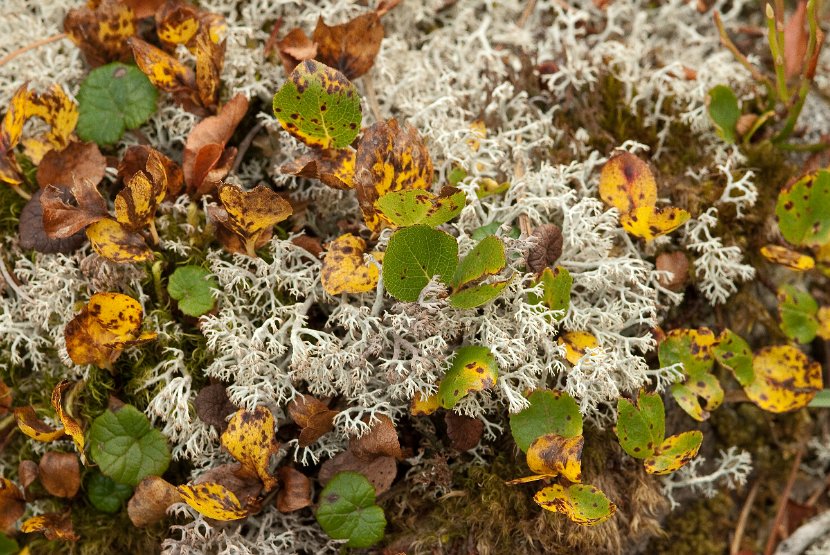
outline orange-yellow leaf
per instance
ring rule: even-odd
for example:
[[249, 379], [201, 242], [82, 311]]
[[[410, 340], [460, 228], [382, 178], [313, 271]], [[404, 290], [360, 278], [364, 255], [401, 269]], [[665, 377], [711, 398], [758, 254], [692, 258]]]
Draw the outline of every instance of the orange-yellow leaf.
[[236, 412], [229, 421], [227, 428], [221, 437], [221, 443], [233, 457], [239, 461], [247, 471], [258, 476], [265, 486], [266, 491], [273, 489], [277, 485], [277, 481], [269, 471], [271, 457], [279, 450], [279, 444], [276, 438], [276, 423], [273, 415], [269, 409], [263, 406], [258, 406], [252, 411], [242, 409]]
[[621, 226], [631, 235], [650, 241], [657, 237], [671, 233], [691, 218], [690, 214], [685, 210], [675, 207], [665, 207], [658, 210], [652, 206], [641, 206], [630, 212], [620, 215]]
[[156, 24], [156, 32], [161, 42], [166, 46], [185, 45], [193, 39], [199, 29], [198, 15], [196, 9], [190, 5], [175, 3], [167, 3], [155, 14]]
[[267, 186], [260, 185], [249, 191], [245, 191], [237, 186], [223, 183], [219, 188], [219, 199], [224, 209], [215, 209], [210, 212], [211, 216], [227, 229], [239, 237], [245, 244], [247, 253], [252, 257], [256, 256], [255, 247], [260, 237], [271, 232], [273, 226], [289, 217], [293, 212], [291, 204]]
[[167, 92], [177, 92], [195, 87], [195, 75], [192, 70], [167, 53], [137, 38], [133, 37], [127, 41], [133, 51], [137, 65], [148, 77], [155, 86]]
[[87, 227], [86, 234], [94, 251], [101, 256], [117, 263], [141, 262], [151, 259], [153, 255], [142, 236], [138, 233], [130, 231], [118, 222], [109, 218], [104, 218]]
[[223, 521], [238, 520], [246, 517], [248, 513], [241, 505], [240, 501], [234, 493], [220, 484], [212, 482], [205, 482], [200, 484], [178, 486], [178, 490], [185, 502], [201, 514], [213, 519]]
[[[153, 221], [157, 208], [166, 196], [166, 182], [160, 182], [140, 170], [130, 178], [125, 186], [116, 196], [115, 203], [116, 220], [129, 230], [136, 230], [148, 225]], [[156, 171], [164, 171], [158, 158], [151, 155]]]
[[599, 187], [600, 198], [609, 206], [617, 208], [622, 215], [642, 207], [653, 207], [657, 200], [657, 185], [648, 164], [629, 152], [622, 152], [613, 156], [603, 167], [601, 171]]
[[411, 401], [410, 410], [410, 414], [413, 416], [423, 416], [432, 414], [437, 411], [440, 406], [440, 399], [436, 393], [426, 397], [416, 392]]
[[68, 380], [63, 380], [57, 384], [52, 393], [52, 404], [58, 416], [64, 427], [64, 432], [72, 438], [83, 463], [86, 464], [85, 447], [85, 441], [83, 429], [79, 422], [73, 418], [63, 406], [63, 396], [66, 390], [70, 388], [73, 384]]
[[581, 457], [584, 441], [583, 436], [565, 437], [553, 433], [542, 435], [533, 441], [527, 451], [527, 463], [530, 470], [540, 475], [555, 476], [560, 474], [571, 482], [581, 482]]
[[14, 408], [14, 415], [19, 429], [27, 436], [41, 442], [51, 442], [61, 437], [65, 434], [63, 429], [55, 429], [39, 419], [32, 406]]
[[787, 412], [806, 406], [823, 386], [821, 368], [819, 363], [811, 360], [797, 348], [789, 345], [779, 345], [764, 348], [755, 353], [753, 360], [753, 368], [755, 372], [755, 380], [744, 389], [749, 399], [763, 409], [775, 413]]
[[584, 356], [589, 348], [595, 348], [599, 346], [598, 341], [594, 335], [584, 331], [572, 331], [564, 334], [558, 339], [558, 343], [564, 347], [566, 351], [566, 358], [573, 366]]
[[366, 249], [366, 242], [362, 238], [347, 233], [329, 243], [327, 253], [323, 260], [321, 272], [321, 281], [325, 291], [331, 295], [337, 295], [343, 293], [362, 293], [375, 289], [379, 278], [379, 270], [376, 264], [369, 262], [364, 262], [364, 253]]
[[766, 245], [760, 249], [761, 254], [769, 261], [786, 267], [795, 271], [804, 271], [812, 269], [815, 265], [815, 261], [811, 256], [805, 255], [782, 246], [776, 245]]
[[101, 0], [94, 2], [88, 2], [86, 6], [73, 9], [68, 12], [64, 21], [64, 28], [72, 41], [81, 49], [90, 65], [97, 66], [114, 61], [128, 62], [130, 58], [130, 51], [126, 43], [127, 39], [136, 33], [136, 15], [128, 4], [117, 0]]
[[74, 533], [71, 517], [69, 513], [46, 513], [41, 515], [31, 517], [22, 523], [20, 530], [25, 533], [41, 532], [49, 540], [61, 540], [76, 541], [80, 538]]
[[817, 335], [823, 339], [830, 340], [830, 306], [821, 306], [816, 314], [819, 325], [817, 331]]

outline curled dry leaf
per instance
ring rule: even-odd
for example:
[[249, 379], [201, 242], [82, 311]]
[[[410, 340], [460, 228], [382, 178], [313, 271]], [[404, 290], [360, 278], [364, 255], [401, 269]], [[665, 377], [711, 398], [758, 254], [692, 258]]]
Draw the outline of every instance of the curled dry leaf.
[[168, 508], [175, 503], [181, 502], [181, 496], [177, 488], [158, 476], [148, 476], [139, 483], [127, 506], [128, 515], [132, 523], [139, 528], [155, 523], [164, 519]]
[[368, 460], [378, 456], [390, 456], [398, 459], [402, 458], [402, 453], [396, 429], [391, 419], [385, 415], [381, 415], [368, 431], [359, 437], [351, 439], [349, 445], [349, 450], [353, 452], [357, 457]]
[[85, 445], [85, 438], [82, 426], [63, 406], [63, 395], [74, 384], [68, 380], [63, 380], [57, 384], [53, 390], [51, 400], [54, 408], [59, 419], [63, 425], [65, 433], [71, 437], [84, 464], [86, 464]]
[[[182, 169], [168, 157], [151, 147], [143, 145], [133, 145], [128, 148], [118, 166], [118, 177], [126, 184], [138, 171], [146, 171], [156, 182], [166, 178], [168, 196], [175, 197], [180, 193], [184, 180]], [[157, 158], [161, 168], [154, 163], [150, 163], [151, 154]], [[163, 174], [156, 172], [163, 171]]]
[[269, 471], [271, 457], [278, 451], [279, 447], [276, 437], [276, 422], [273, 415], [269, 409], [263, 406], [258, 406], [252, 411], [242, 409], [236, 412], [229, 422], [227, 428], [221, 437], [221, 443], [233, 457], [239, 461], [248, 472], [259, 477], [268, 491], [276, 487], [277, 481]]
[[[26, 204], [21, 212], [18, 227], [21, 248], [34, 250], [43, 253], [62, 253], [67, 254], [78, 250], [86, 241], [86, 235], [81, 231], [65, 238], [53, 238], [49, 236], [44, 228], [43, 208], [41, 202], [43, 190], [39, 189]], [[68, 202], [71, 196], [68, 190], [62, 189], [62, 198], [64, 202]]]
[[23, 460], [19, 463], [18, 470], [18, 478], [26, 496], [28, 499], [29, 496], [27, 488], [38, 479], [39, 471], [38, 463], [32, 460]]
[[29, 518], [20, 527], [21, 532], [28, 533], [41, 532], [49, 541], [59, 540], [76, 541], [80, 538], [75, 534], [70, 513], [47, 513]]
[[293, 212], [290, 203], [268, 187], [261, 185], [247, 192], [234, 185], [222, 184], [219, 189], [219, 199], [224, 209], [213, 208], [210, 212], [211, 217], [217, 221], [229, 231], [236, 235], [245, 244], [245, 253], [252, 257], [256, 257], [255, 249], [261, 237], [270, 237], [273, 226], [289, 217]]
[[227, 417], [236, 412], [237, 408], [230, 400], [227, 394], [226, 387], [223, 383], [215, 383], [202, 388], [197, 395], [194, 404], [197, 416], [206, 423], [214, 427], [220, 431], [224, 431], [227, 427]]
[[128, 230], [116, 220], [106, 217], [95, 222], [86, 229], [86, 234], [94, 251], [99, 255], [115, 263], [131, 263], [142, 262], [153, 258], [153, 254], [140, 233]]
[[18, 487], [12, 482], [4, 478], [0, 478], [0, 530], [6, 533], [12, 531], [15, 523], [25, 513], [25, 501], [22, 493]]
[[338, 411], [330, 410], [326, 404], [310, 395], [301, 395], [289, 403], [287, 409], [290, 417], [301, 429], [299, 440], [299, 447], [306, 447], [314, 443], [321, 437], [333, 429], [333, 421]]
[[364, 261], [364, 255], [366, 248], [366, 240], [348, 233], [339, 237], [328, 244], [327, 254], [323, 260], [321, 271], [321, 282], [325, 291], [331, 295], [337, 295], [343, 293], [361, 293], [373, 290], [377, 285], [380, 273], [378, 265]]
[[230, 491], [239, 499], [241, 504], [247, 510], [258, 509], [259, 497], [263, 489], [263, 482], [239, 463], [230, 463], [214, 467], [194, 480], [196, 484], [209, 483], [215, 483]]
[[76, 182], [89, 181], [95, 186], [103, 179], [107, 165], [106, 159], [101, 153], [96, 143], [72, 142], [64, 150], [52, 150], [46, 153], [37, 168], [37, 180], [40, 187], [44, 188], [50, 185], [67, 186]]
[[285, 513], [296, 511], [311, 505], [312, 501], [311, 496], [311, 480], [305, 475], [292, 467], [284, 466], [278, 469], [278, 476], [281, 486], [276, 499], [276, 507], [280, 512]]
[[808, 43], [808, 35], [806, 27], [807, 4], [807, 0], [800, 0], [797, 4], [794, 11], [790, 17], [786, 22], [783, 29], [784, 41], [783, 49], [785, 70], [787, 78], [791, 79], [798, 76], [801, 72], [804, 64]]
[[452, 447], [460, 451], [466, 451], [475, 447], [481, 439], [484, 427], [484, 424], [482, 420], [458, 414], [452, 411], [448, 411], [445, 416], [445, 421], [447, 429], [447, 436], [449, 437]]
[[[74, 181], [68, 188], [49, 185], [43, 190], [40, 199], [43, 217], [43, 226], [49, 238], [68, 238], [108, 216], [107, 205], [94, 183], [87, 180]], [[68, 193], [74, 198], [76, 205], [68, 204], [66, 200]]]
[[323, 149], [317, 150], [280, 167], [280, 172], [318, 180], [330, 187], [343, 190], [354, 188], [353, 180], [355, 169], [356, 151], [350, 147], [339, 149]]
[[349, 79], [354, 79], [363, 75], [370, 70], [379, 51], [384, 34], [383, 26], [377, 13], [372, 12], [357, 17], [341, 25], [329, 26], [319, 16], [313, 36], [313, 40], [316, 45], [316, 59], [321, 62], [340, 71]]
[[80, 472], [80, 466], [77, 454], [48, 451], [42, 457], [39, 464], [39, 476], [42, 484], [48, 493], [55, 496], [65, 498], [73, 498], [77, 493], [81, 485]]
[[64, 430], [53, 428], [38, 418], [37, 414], [32, 406], [14, 408], [14, 415], [19, 429], [27, 436], [41, 442], [50, 442], [56, 440], [64, 435]]
[[131, 52], [126, 40], [136, 34], [136, 14], [130, 6], [117, 0], [103, 0], [69, 11], [64, 20], [64, 29], [75, 44], [80, 48], [89, 64], [94, 67], [115, 61], [127, 62], [131, 60]]
[[307, 60], [314, 59], [317, 54], [317, 46], [307, 35], [301, 28], [294, 28], [284, 37], [276, 42], [277, 50], [286, 73], [291, 73], [299, 63]]
[[347, 450], [324, 462], [320, 469], [318, 476], [320, 483], [324, 485], [338, 473], [350, 471], [357, 472], [365, 476], [374, 487], [378, 495], [388, 490], [394, 481], [397, 473], [397, 467], [396, 458], [389, 456], [378, 456], [368, 460], [356, 456], [351, 450]]
[[561, 255], [563, 246], [563, 238], [561, 230], [556, 224], [546, 224], [538, 227], [532, 232], [532, 237], [536, 238], [536, 242], [528, 251], [526, 257], [527, 268], [535, 273], [539, 274], [546, 268], [554, 265]]

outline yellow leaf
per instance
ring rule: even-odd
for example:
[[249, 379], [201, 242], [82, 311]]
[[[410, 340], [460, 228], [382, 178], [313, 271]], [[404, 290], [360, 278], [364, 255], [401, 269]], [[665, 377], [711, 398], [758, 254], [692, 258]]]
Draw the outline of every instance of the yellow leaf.
[[219, 198], [225, 210], [218, 209], [210, 212], [211, 216], [227, 229], [239, 237], [245, 244], [247, 253], [252, 257], [256, 256], [255, 247], [260, 237], [270, 232], [273, 226], [289, 217], [293, 212], [290, 203], [268, 187], [261, 185], [249, 191], [244, 191], [238, 186], [222, 183], [219, 188]]
[[200, 513], [210, 518], [221, 521], [238, 520], [246, 517], [248, 513], [242, 506], [236, 495], [232, 491], [217, 483], [209, 482], [199, 484], [178, 486], [178, 490], [185, 502]]
[[83, 430], [79, 422], [72, 417], [63, 407], [63, 393], [73, 385], [69, 380], [61, 380], [53, 390], [52, 397], [52, 404], [56, 412], [64, 427], [64, 432], [72, 438], [83, 463], [87, 463], [85, 452], [85, 440]]
[[821, 306], [817, 313], [817, 318], [819, 325], [817, 332], [817, 335], [823, 339], [830, 340], [830, 306]]
[[595, 336], [585, 331], [572, 331], [564, 334], [558, 339], [558, 343], [564, 346], [566, 351], [566, 359], [574, 366], [583, 357], [589, 348], [597, 348], [599, 344]]
[[42, 532], [47, 539], [52, 540], [63, 540], [76, 541], [80, 538], [74, 533], [71, 517], [69, 513], [60, 514], [56, 513], [46, 513], [41, 515], [31, 517], [22, 523], [20, 528], [21, 532], [27, 533]]
[[470, 127], [474, 137], [467, 140], [468, 145], [472, 151], [477, 152], [480, 147], [480, 139], [485, 139], [487, 136], [487, 129], [484, 120], [478, 119], [471, 123]]
[[155, 86], [167, 92], [178, 92], [195, 87], [195, 76], [192, 70], [167, 53], [139, 39], [133, 37], [127, 40], [133, 51], [137, 65], [148, 77]]
[[183, 4], [166, 3], [156, 14], [156, 31], [161, 42], [169, 46], [181, 45], [185, 45], [193, 39], [199, 29], [199, 23], [196, 10], [191, 6]]
[[73, 42], [81, 49], [90, 65], [97, 66], [114, 61], [127, 62], [130, 58], [129, 49], [125, 41], [136, 33], [136, 15], [127, 3], [116, 0], [97, 0], [93, 2], [87, 2], [87, 6], [69, 10], [64, 21], [64, 28]]
[[562, 513], [574, 522], [581, 525], [590, 526], [604, 522], [614, 514], [617, 507], [596, 487], [587, 485], [575, 484], [567, 488], [560, 485], [555, 484], [542, 489], [534, 496], [534, 500], [543, 508], [550, 511]]
[[194, 52], [196, 59], [196, 84], [199, 97], [203, 106], [210, 107], [215, 107], [218, 100], [221, 72], [224, 60], [224, 43], [218, 44], [212, 41], [206, 33], [198, 33]]
[[364, 261], [363, 255], [366, 248], [366, 242], [362, 238], [349, 234], [345, 234], [329, 243], [327, 253], [322, 263], [321, 276], [321, 281], [325, 291], [331, 295], [337, 295], [343, 293], [362, 293], [375, 289], [379, 278], [379, 270], [376, 264]]
[[571, 482], [581, 482], [581, 457], [584, 441], [583, 436], [565, 437], [552, 433], [540, 436], [532, 442], [527, 452], [527, 463], [530, 470], [540, 475], [555, 476], [560, 474]]
[[622, 152], [613, 156], [602, 168], [600, 177], [599, 192], [601, 199], [609, 206], [617, 208], [622, 215], [643, 207], [654, 207], [657, 200], [657, 186], [652, 173], [648, 165], [638, 157], [628, 152]]
[[814, 268], [815, 264], [815, 260], [811, 257], [778, 245], [766, 245], [760, 249], [761, 254], [769, 261], [786, 267], [795, 271], [805, 271]]
[[753, 368], [755, 372], [755, 380], [744, 389], [749, 399], [763, 409], [775, 413], [787, 412], [806, 406], [823, 386], [822, 381], [821, 366], [818, 362], [812, 361], [798, 349], [789, 345], [779, 345], [764, 348], [755, 353], [753, 360]]
[[[158, 205], [163, 201], [166, 195], [166, 183], [160, 182], [150, 178], [146, 173], [139, 171], [134, 174], [115, 198], [115, 206], [116, 220], [128, 230], [137, 230], [153, 222]], [[154, 164], [156, 170], [164, 172], [156, 156]]]
[[419, 393], [416, 392], [411, 401], [410, 410], [410, 414], [413, 416], [423, 416], [432, 414], [437, 411], [440, 406], [440, 401], [437, 393], [424, 397]]
[[233, 457], [239, 461], [247, 471], [258, 476], [265, 486], [266, 491], [273, 489], [277, 485], [277, 481], [269, 471], [270, 459], [278, 450], [279, 444], [276, 438], [276, 423], [273, 415], [269, 409], [263, 406], [258, 406], [252, 411], [242, 409], [236, 412], [229, 421], [227, 428], [221, 437], [221, 443]]
[[26, 121], [30, 116], [28, 109], [30, 102], [30, 98], [34, 94], [28, 90], [28, 84], [23, 84], [15, 93], [11, 99], [8, 109], [4, 117], [2, 128], [2, 143], [9, 149], [14, 148], [19, 142], [22, 135], [24, 125]]
[[672, 232], [690, 219], [690, 214], [685, 210], [675, 207], [668, 207], [657, 209], [651, 206], [643, 206], [620, 216], [621, 226], [631, 235], [650, 241], [658, 237]]
[[19, 429], [27, 436], [41, 442], [51, 442], [61, 437], [65, 434], [63, 429], [54, 429], [38, 418], [32, 406], [27, 406], [14, 409], [14, 415]]
[[153, 255], [140, 234], [130, 231], [116, 221], [109, 218], [104, 218], [87, 227], [86, 234], [94, 251], [101, 256], [117, 263], [141, 262], [151, 259]]

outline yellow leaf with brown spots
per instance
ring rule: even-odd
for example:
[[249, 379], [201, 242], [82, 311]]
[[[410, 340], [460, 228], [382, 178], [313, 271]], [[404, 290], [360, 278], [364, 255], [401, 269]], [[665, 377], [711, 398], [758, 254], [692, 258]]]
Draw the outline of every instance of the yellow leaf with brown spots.
[[702, 432], [694, 430], [685, 432], [666, 438], [653, 454], [645, 458], [644, 465], [647, 473], [657, 475], [663, 475], [671, 473], [684, 466], [696, 456], [700, 448], [703, 437]]
[[198, 512], [209, 518], [222, 521], [238, 520], [246, 517], [249, 513], [242, 506], [236, 495], [230, 490], [215, 482], [206, 482], [199, 484], [178, 486], [178, 490], [184, 501]]
[[115, 220], [108, 218], [104, 218], [87, 227], [86, 234], [94, 251], [101, 256], [113, 262], [120, 263], [143, 262], [154, 257], [141, 234], [129, 230]]
[[112, 61], [130, 62], [130, 48], [125, 41], [136, 34], [136, 16], [133, 10], [126, 4], [117, 0], [101, 0], [100, 2], [90, 3], [86, 6], [70, 10], [64, 20], [64, 29], [75, 44], [80, 48], [89, 64], [96, 67]]
[[54, 429], [38, 418], [37, 414], [32, 406], [14, 408], [14, 415], [19, 429], [26, 435], [31, 438], [41, 442], [51, 442], [61, 437], [65, 434], [63, 429]]
[[542, 489], [534, 495], [534, 501], [546, 510], [562, 513], [578, 525], [592, 526], [608, 520], [615, 512], [617, 508], [597, 487], [580, 484], [576, 484], [566, 487], [555, 484]]
[[699, 421], [707, 419], [710, 411], [716, 409], [723, 401], [724, 393], [717, 378], [711, 372], [715, 360], [714, 349], [716, 342], [716, 337], [710, 328], [700, 328], [696, 329], [672, 329], [660, 343], [657, 351], [661, 367], [668, 367], [679, 363], [683, 363], [683, 373], [686, 378], [684, 382], [673, 384], [670, 390], [676, 401], [690, 416]]
[[377, 285], [380, 273], [377, 265], [371, 262], [364, 262], [364, 255], [366, 248], [366, 242], [362, 238], [349, 234], [344, 234], [328, 244], [327, 253], [322, 263], [321, 280], [324, 290], [331, 295], [337, 295], [343, 293], [361, 293], [373, 290]]
[[166, 196], [167, 188], [166, 171], [157, 153], [154, 149], [148, 157], [147, 172], [139, 171], [131, 176], [122, 190], [116, 195], [115, 206], [116, 220], [128, 230], [134, 231], [149, 225], [152, 234], [157, 243], [154, 221], [156, 210]]
[[330, 187], [344, 190], [354, 188], [353, 180], [355, 171], [356, 151], [350, 147], [339, 149], [328, 149], [316, 150], [311, 154], [303, 156], [287, 164], [281, 166], [280, 171], [289, 174], [318, 180]]
[[816, 315], [819, 325], [817, 331], [817, 335], [823, 339], [830, 340], [830, 306], [821, 306]]
[[72, 438], [83, 463], [86, 465], [87, 461], [85, 453], [85, 439], [83, 429], [79, 422], [69, 414], [63, 405], [63, 396], [66, 390], [73, 386], [73, 383], [68, 380], [63, 380], [54, 387], [52, 394], [52, 404], [58, 416], [64, 427], [64, 432]]
[[80, 538], [74, 532], [70, 513], [47, 513], [29, 518], [21, 524], [21, 532], [28, 533], [41, 532], [49, 540], [61, 540], [76, 541]]
[[531, 471], [539, 475], [550, 476], [561, 475], [572, 482], [581, 482], [581, 458], [584, 441], [583, 436], [565, 437], [553, 433], [542, 435], [533, 441], [527, 451], [527, 464]]
[[424, 190], [429, 189], [433, 181], [433, 166], [430, 155], [423, 140], [415, 128], [408, 123], [400, 124], [394, 119], [376, 123], [364, 132], [357, 149], [356, 166], [354, 182], [357, 195], [364, 218], [370, 230], [378, 231], [383, 227], [390, 224], [376, 209], [375, 202], [388, 192], [418, 189]]
[[200, 26], [197, 10], [192, 6], [184, 4], [167, 2], [155, 15], [156, 32], [160, 40], [165, 47], [172, 49], [177, 45], [186, 45], [194, 38]]
[[642, 207], [653, 207], [657, 200], [657, 186], [653, 175], [648, 165], [638, 157], [628, 152], [620, 152], [607, 161], [601, 171], [599, 186], [600, 198], [609, 206], [617, 208], [622, 215]]
[[437, 393], [425, 397], [416, 392], [411, 401], [410, 408], [410, 414], [413, 416], [424, 416], [432, 414], [440, 408], [440, 401]]
[[490, 349], [484, 346], [472, 345], [459, 347], [453, 357], [451, 364], [439, 386], [438, 395], [441, 406], [445, 408], [452, 408], [462, 398], [472, 392], [487, 390], [494, 387], [498, 378], [498, 365]]
[[245, 244], [248, 255], [252, 257], [256, 256], [255, 249], [259, 237], [268, 232], [278, 223], [288, 218], [293, 212], [291, 204], [267, 186], [260, 185], [249, 191], [245, 191], [237, 186], [223, 183], [219, 188], [219, 199], [225, 210], [212, 210], [209, 214], [228, 230], [238, 236]]
[[30, 97], [34, 95], [28, 88], [28, 84], [24, 84], [15, 92], [10, 101], [8, 109], [4, 117], [2, 127], [2, 142], [5, 148], [10, 149], [18, 144], [22, 135], [25, 122], [30, 116], [29, 111]]
[[788, 412], [806, 406], [823, 386], [821, 366], [818, 362], [813, 361], [795, 347], [788, 345], [779, 345], [764, 348], [755, 353], [753, 360], [753, 368], [755, 372], [755, 380], [744, 389], [749, 399], [764, 410], [776, 413]]
[[269, 468], [271, 457], [279, 450], [279, 444], [276, 438], [276, 423], [273, 415], [269, 409], [263, 406], [258, 406], [252, 411], [241, 409], [233, 415], [221, 437], [221, 443], [234, 458], [238, 460], [249, 473], [254, 474], [262, 481], [267, 492], [277, 486], [277, 480], [270, 473]]
[[202, 105], [212, 110], [217, 106], [221, 74], [224, 63], [225, 47], [225, 42], [216, 43], [205, 33], [199, 33], [196, 38], [196, 44], [194, 50], [194, 54], [196, 58], [196, 88]]
[[690, 214], [685, 210], [675, 207], [666, 207], [659, 209], [649, 206], [637, 207], [634, 211], [620, 215], [621, 226], [631, 235], [651, 241], [657, 237], [668, 234], [674, 231], [690, 219]]
[[137, 38], [129, 38], [128, 43], [132, 49], [137, 64], [155, 86], [167, 92], [174, 93], [195, 89], [196, 79], [194, 72], [175, 58], [162, 50], [151, 45]]
[[809, 270], [815, 267], [815, 261], [811, 256], [805, 255], [782, 246], [776, 245], [766, 245], [760, 249], [761, 254], [769, 261], [795, 271], [804, 271]]
[[566, 352], [565, 357], [571, 365], [576, 365], [580, 359], [584, 356], [589, 348], [597, 348], [599, 344], [595, 336], [588, 332], [582, 331], [573, 331], [563, 334], [558, 340], [558, 344], [564, 346]]

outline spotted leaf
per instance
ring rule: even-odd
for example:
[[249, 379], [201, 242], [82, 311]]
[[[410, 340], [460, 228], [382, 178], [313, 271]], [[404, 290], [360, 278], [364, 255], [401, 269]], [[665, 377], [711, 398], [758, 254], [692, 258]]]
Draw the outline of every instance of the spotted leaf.
[[459, 263], [451, 282], [452, 287], [456, 290], [467, 284], [486, 276], [498, 273], [505, 267], [506, 261], [503, 242], [497, 236], [491, 235], [481, 240]]
[[820, 246], [830, 242], [830, 170], [819, 170], [783, 188], [779, 193], [775, 211], [781, 233], [789, 243], [801, 246]]
[[646, 472], [650, 474], [661, 475], [672, 473], [686, 464], [697, 455], [703, 439], [702, 432], [694, 430], [681, 433], [667, 438], [657, 449], [654, 454], [646, 458], [644, 462]]
[[731, 371], [739, 383], [743, 386], [750, 384], [754, 379], [754, 374], [751, 349], [747, 343], [742, 337], [726, 328], [718, 337], [714, 347], [713, 353], [717, 361], [724, 367]]
[[416, 392], [412, 398], [410, 406], [410, 414], [413, 416], [423, 416], [432, 414], [440, 408], [440, 403], [439, 396], [436, 394], [425, 396]]
[[617, 421], [615, 432], [622, 447], [630, 456], [641, 459], [653, 455], [665, 438], [665, 411], [661, 397], [657, 394], [647, 394], [641, 389], [636, 406], [626, 399], [620, 398], [617, 404]]
[[571, 331], [562, 335], [558, 340], [558, 344], [564, 347], [566, 352], [565, 356], [567, 361], [572, 365], [576, 365], [582, 357], [586, 354], [588, 349], [598, 348], [599, 344], [597, 338], [591, 333], [583, 331]]
[[167, 48], [174, 49], [176, 45], [186, 45], [194, 39], [200, 27], [197, 10], [192, 6], [184, 4], [170, 2], [162, 6], [155, 14], [156, 26], [156, 32], [162, 44]]
[[68, 11], [64, 21], [64, 28], [70, 38], [81, 50], [90, 65], [97, 66], [114, 61], [126, 62], [130, 60], [130, 48], [125, 42], [136, 33], [136, 15], [129, 5], [118, 0], [102, 0]]
[[442, 408], [452, 408], [462, 398], [472, 392], [490, 389], [494, 386], [498, 376], [498, 367], [494, 357], [487, 347], [470, 345], [461, 347], [457, 350], [452, 359], [451, 364], [439, 386], [438, 394]]
[[819, 326], [816, 334], [823, 339], [830, 340], [830, 306], [822, 306], [818, 311], [816, 316], [819, 323]]
[[238, 237], [244, 242], [247, 254], [252, 257], [256, 256], [255, 249], [261, 237], [270, 235], [273, 226], [289, 217], [293, 212], [291, 204], [267, 186], [261, 185], [247, 192], [235, 185], [223, 184], [219, 186], [219, 199], [224, 209], [210, 211], [211, 216], [227, 229]]
[[556, 434], [563, 437], [568, 438], [582, 435], [583, 425], [583, 420], [576, 401], [566, 392], [553, 390], [536, 390], [528, 396], [529, 407], [519, 412], [510, 416], [510, 426], [512, 435], [518, 446], [525, 453], [535, 439], [546, 434]]
[[393, 191], [381, 196], [374, 204], [376, 210], [394, 225], [400, 227], [422, 224], [434, 227], [447, 222], [457, 216], [465, 206], [466, 194], [462, 191], [454, 187], [444, 187], [439, 195], [435, 195], [431, 192], [418, 189], [413, 190]]
[[354, 187], [353, 179], [355, 171], [356, 151], [350, 147], [337, 149], [316, 149], [311, 153], [280, 167], [280, 172], [318, 180], [330, 187], [337, 189], [350, 189]]
[[384, 284], [388, 292], [398, 300], [406, 302], [417, 301], [424, 288], [434, 276], [439, 276], [443, 283], [448, 283], [455, 271], [458, 261], [458, 246], [455, 238], [445, 232], [421, 225], [399, 229], [391, 237], [385, 254], [382, 268]]
[[200, 484], [178, 486], [177, 490], [181, 495], [183, 500], [194, 509], [205, 516], [214, 520], [225, 521], [238, 520], [246, 517], [248, 513], [242, 506], [238, 498], [232, 491], [217, 483], [211, 482], [205, 482]]
[[242, 464], [244, 469], [250, 473], [258, 476], [265, 486], [266, 492], [277, 486], [277, 480], [271, 475], [269, 468], [271, 457], [279, 450], [279, 444], [276, 438], [276, 423], [273, 415], [269, 409], [263, 406], [258, 406], [252, 411], [241, 409], [232, 416], [225, 431], [221, 437], [221, 443], [230, 454]]
[[79, 538], [74, 531], [70, 513], [58, 514], [60, 513], [45, 513], [43, 514], [31, 517], [22, 523], [20, 530], [24, 533], [34, 533], [38, 532], [43, 533], [46, 538], [51, 541], [58, 540], [77, 541]]
[[[133, 231], [149, 225], [155, 230], [154, 222], [155, 214], [159, 205], [164, 199], [167, 193], [166, 182], [158, 181], [146, 173], [141, 171], [136, 173], [129, 179], [124, 187], [117, 195], [115, 201], [115, 208], [116, 220], [127, 229]], [[160, 160], [150, 157], [160, 169]]]
[[819, 328], [819, 324], [816, 314], [819, 308], [817, 303], [811, 295], [790, 285], [784, 285], [778, 289], [777, 295], [781, 329], [789, 338], [801, 343], [810, 343], [815, 337]]
[[[671, 392], [678, 404], [691, 416], [700, 422], [709, 417], [709, 412], [721, 405], [724, 393], [717, 379], [711, 372], [714, 362], [713, 350], [715, 342], [714, 332], [707, 328], [698, 329], [678, 329], [670, 331], [658, 347], [658, 355], [661, 366], [665, 367], [679, 363], [683, 363], [683, 373], [686, 378], [685, 383], [676, 383], [671, 388]], [[704, 402], [700, 402], [701, 397]]]
[[32, 406], [14, 408], [14, 415], [19, 429], [27, 436], [41, 442], [51, 442], [65, 435], [63, 428], [57, 429], [53, 428], [40, 419]]
[[364, 262], [364, 254], [366, 250], [366, 242], [362, 238], [347, 233], [329, 243], [326, 256], [323, 260], [321, 272], [321, 281], [325, 291], [331, 295], [337, 295], [343, 293], [361, 293], [370, 291], [376, 288], [380, 273], [378, 266], [371, 262]]
[[685, 210], [675, 207], [666, 207], [659, 209], [652, 207], [640, 207], [635, 210], [620, 217], [620, 222], [623, 228], [631, 235], [650, 241], [657, 237], [671, 233], [691, 218], [690, 214]]
[[127, 42], [132, 49], [137, 65], [156, 87], [167, 92], [174, 93], [194, 89], [196, 85], [196, 79], [193, 70], [181, 63], [176, 58], [140, 39], [132, 37]]
[[101, 256], [113, 262], [124, 263], [142, 262], [153, 258], [152, 252], [147, 246], [143, 236], [139, 233], [128, 230], [118, 222], [109, 218], [102, 218], [86, 228], [86, 234], [94, 251]]
[[815, 261], [812, 257], [778, 245], [766, 245], [760, 249], [760, 253], [768, 260], [773, 263], [780, 265], [792, 270], [801, 272], [809, 270], [815, 267]]
[[495, 299], [510, 282], [512, 280], [508, 279], [489, 283], [485, 283], [474, 285], [452, 293], [448, 298], [450, 306], [460, 309], [472, 309], [483, 305]]
[[609, 206], [617, 208], [622, 215], [642, 207], [653, 207], [657, 200], [657, 186], [651, 170], [646, 163], [636, 156], [627, 152], [622, 152], [612, 157], [603, 167], [601, 171], [599, 187], [600, 198]]
[[538, 475], [551, 476], [561, 475], [571, 482], [581, 482], [581, 458], [584, 441], [583, 436], [564, 437], [557, 434], [545, 434], [535, 439], [528, 448], [526, 457], [529, 469]]
[[789, 345], [778, 345], [764, 348], [756, 352], [753, 361], [755, 380], [744, 389], [749, 399], [764, 410], [776, 413], [788, 412], [806, 406], [823, 386], [820, 363], [811, 360], [797, 348]]
[[616, 506], [597, 487], [580, 484], [575, 484], [566, 488], [560, 485], [556, 484], [545, 488], [535, 494], [534, 501], [546, 510], [562, 513], [575, 523], [582, 525], [591, 526], [602, 523], [612, 516], [616, 510]]

